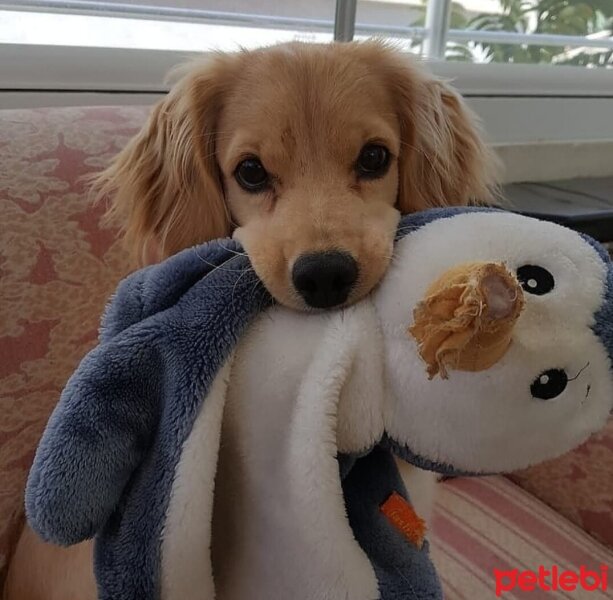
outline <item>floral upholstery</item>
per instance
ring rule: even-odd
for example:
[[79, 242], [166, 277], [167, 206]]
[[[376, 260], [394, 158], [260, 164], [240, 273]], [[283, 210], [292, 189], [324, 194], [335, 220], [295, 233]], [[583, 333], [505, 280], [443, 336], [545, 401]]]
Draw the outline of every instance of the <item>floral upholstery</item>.
[[22, 494], [28, 470], [39, 436], [67, 378], [96, 339], [99, 316], [107, 297], [127, 268], [126, 259], [114, 232], [100, 225], [103, 206], [92, 207], [80, 176], [101, 169], [141, 124], [145, 114], [145, 109], [119, 108], [68, 109], [0, 111], [0, 481], [0, 575], [4, 569], [22, 517]]
[[604, 431], [594, 436], [585, 444], [573, 452], [567, 454], [560, 458], [512, 475], [511, 479], [576, 524], [613, 549], [613, 420], [610, 420]]
[[[99, 316], [108, 295], [128, 269], [127, 259], [114, 232], [99, 223], [104, 207], [91, 205], [80, 177], [103, 167], [144, 121], [146, 108], [111, 107], [0, 111], [0, 482], [0, 583], [23, 518], [22, 492], [36, 443], [61, 390], [79, 360], [95, 342]], [[550, 463], [513, 476], [530, 494], [501, 476], [480, 481], [456, 480], [443, 485], [434, 520], [434, 549], [450, 599], [492, 597], [488, 572], [501, 561], [510, 565], [559, 560], [571, 565], [590, 556], [613, 562], [605, 549], [576, 526], [581, 527], [613, 547], [613, 426], [577, 451]], [[533, 493], [560, 514], [538, 501]], [[487, 586], [489, 594], [480, 595]]]

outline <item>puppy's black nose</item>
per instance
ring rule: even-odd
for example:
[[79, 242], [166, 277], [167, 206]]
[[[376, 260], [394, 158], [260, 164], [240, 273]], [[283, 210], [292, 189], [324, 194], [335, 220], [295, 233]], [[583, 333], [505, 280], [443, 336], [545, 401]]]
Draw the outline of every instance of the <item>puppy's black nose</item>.
[[314, 308], [330, 308], [341, 304], [345, 302], [358, 277], [358, 265], [350, 254], [338, 251], [328, 251], [326, 252], [306, 254], [299, 257], [295, 263], [292, 272], [292, 278], [295, 289], [302, 297], [308, 305]]

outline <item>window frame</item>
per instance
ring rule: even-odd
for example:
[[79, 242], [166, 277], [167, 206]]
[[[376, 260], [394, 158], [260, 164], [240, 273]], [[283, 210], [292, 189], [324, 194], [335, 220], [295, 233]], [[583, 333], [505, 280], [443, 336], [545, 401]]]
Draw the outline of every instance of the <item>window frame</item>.
[[[207, 54], [181, 51], [26, 44], [0, 44], [0, 91], [91, 91], [164, 94], [168, 89], [168, 83], [164, 83], [168, 72], [177, 64]], [[613, 69], [589, 69], [584, 67], [490, 63], [479, 64], [437, 60], [423, 60], [428, 68], [443, 79], [452, 80], [461, 93], [468, 96], [519, 98], [532, 97], [613, 98]]]
[[[613, 69], [562, 66], [505, 64], [495, 63], [477, 64], [426, 59], [430, 69], [438, 76], [453, 83], [483, 120], [491, 142], [505, 155], [514, 157], [510, 162], [511, 177], [538, 177], [542, 169], [538, 161], [546, 161], [548, 177], [559, 171], [559, 177], [602, 174], [613, 175], [613, 160], [604, 161], [613, 154]], [[146, 104], [155, 102], [169, 89], [165, 79], [172, 67], [197, 55], [181, 51], [13, 44], [0, 44], [0, 108], [34, 107], [41, 106], [111, 104]], [[582, 157], [574, 161], [568, 151], [569, 143]], [[561, 156], [559, 165], [555, 166], [555, 156]]]
[[452, 0], [427, 0], [424, 27], [399, 25], [374, 25], [366, 23], [356, 23], [357, 0], [335, 0], [335, 20], [296, 18], [261, 14], [151, 5], [137, 2], [130, 4], [115, 0], [109, 3], [93, 0], [22, 0], [18, 1], [0, 0], [0, 9], [96, 16], [114, 16], [124, 18], [229, 24], [241, 26], [269, 26], [280, 28], [308, 27], [315, 31], [333, 31], [335, 41], [351, 41], [355, 35], [382, 35], [401, 38], [411, 37], [425, 42], [424, 55], [430, 59], [443, 59], [447, 41], [462, 42], [474, 41], [513, 44], [526, 44], [613, 49], [613, 36], [595, 39], [587, 36], [540, 34], [529, 34], [512, 31], [449, 29]]

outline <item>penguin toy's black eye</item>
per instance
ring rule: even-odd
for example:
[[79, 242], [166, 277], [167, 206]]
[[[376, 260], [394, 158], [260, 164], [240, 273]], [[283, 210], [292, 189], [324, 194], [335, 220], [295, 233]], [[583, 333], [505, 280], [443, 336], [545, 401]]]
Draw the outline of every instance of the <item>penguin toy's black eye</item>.
[[517, 277], [524, 291], [531, 294], [538, 295], [544, 295], [550, 292], [555, 287], [555, 281], [551, 273], [542, 267], [534, 265], [525, 265], [517, 268]]
[[532, 383], [530, 389], [533, 397], [542, 400], [550, 400], [555, 398], [561, 394], [566, 388], [569, 380], [566, 371], [559, 369], [550, 369], [540, 374]]

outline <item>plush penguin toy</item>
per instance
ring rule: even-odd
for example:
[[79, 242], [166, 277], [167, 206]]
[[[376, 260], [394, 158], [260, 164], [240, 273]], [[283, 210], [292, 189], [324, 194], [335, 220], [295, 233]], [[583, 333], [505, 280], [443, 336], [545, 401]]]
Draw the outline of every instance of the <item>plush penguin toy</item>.
[[604, 425], [613, 406], [613, 273], [606, 252], [595, 242], [560, 226], [493, 209], [436, 209], [400, 220], [394, 258], [380, 287], [366, 300], [338, 312], [304, 315], [274, 305], [238, 247], [229, 240], [189, 249], [159, 265], [136, 273], [121, 284], [105, 315], [99, 346], [86, 357], [68, 383], [38, 448], [25, 496], [28, 519], [39, 535], [58, 544], [71, 544], [96, 535], [95, 569], [101, 600], [342, 600], [439, 599], [442, 595], [421, 521], [412, 509], [393, 457], [445, 474], [474, 474], [510, 471], [569, 451]]

